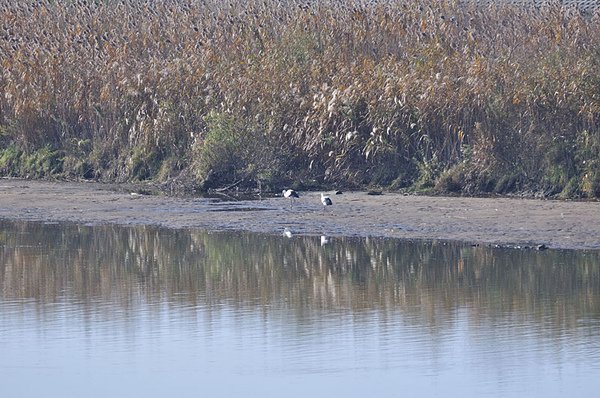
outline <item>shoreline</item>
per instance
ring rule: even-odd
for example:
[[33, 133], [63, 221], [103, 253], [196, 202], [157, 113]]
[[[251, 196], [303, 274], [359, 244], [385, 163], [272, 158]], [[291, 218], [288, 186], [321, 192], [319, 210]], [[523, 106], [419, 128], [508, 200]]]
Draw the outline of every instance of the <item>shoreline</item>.
[[320, 202], [320, 192], [300, 192], [301, 196], [292, 206], [287, 198], [271, 197], [258, 200], [223, 201], [208, 198], [147, 195], [125, 192], [125, 185], [90, 182], [55, 182], [32, 180], [0, 179], [0, 218], [17, 221], [66, 222], [85, 224], [149, 225], [178, 229], [233, 230], [278, 234], [282, 234], [286, 228], [294, 235], [312, 235], [398, 238], [403, 239], [456, 241], [472, 244], [526, 248], [546, 247], [553, 249], [600, 250], [600, 203], [533, 199], [418, 196], [391, 193], [371, 197], [364, 192], [346, 192], [341, 195], [330, 194], [334, 204], [324, 209]]

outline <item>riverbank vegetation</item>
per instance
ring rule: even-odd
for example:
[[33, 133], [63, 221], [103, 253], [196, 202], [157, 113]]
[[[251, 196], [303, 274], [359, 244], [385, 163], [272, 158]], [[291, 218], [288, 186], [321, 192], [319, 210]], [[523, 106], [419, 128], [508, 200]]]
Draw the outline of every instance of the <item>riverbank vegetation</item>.
[[375, 187], [474, 194], [524, 192], [569, 198], [600, 196], [600, 48], [600, 27], [596, 16], [558, 7], [530, 8], [491, 4], [479, 7], [450, 0], [348, 2], [342, 1], [253, 0], [223, 4], [218, 0], [31, 1], [15, 2], [0, 0], [0, 174], [9, 176], [81, 178], [120, 182], [150, 180], [186, 190], [231, 187], [279, 191], [283, 185], [304, 189], [320, 186]]

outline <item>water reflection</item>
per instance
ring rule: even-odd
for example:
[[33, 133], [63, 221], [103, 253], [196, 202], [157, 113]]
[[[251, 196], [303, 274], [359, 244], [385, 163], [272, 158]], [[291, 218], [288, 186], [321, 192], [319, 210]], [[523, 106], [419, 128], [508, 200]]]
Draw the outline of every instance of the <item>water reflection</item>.
[[[342, 379], [348, 396], [375, 394], [386, 397], [398, 382], [414, 393], [451, 392], [468, 396], [520, 396], [530, 384], [543, 380], [546, 386], [527, 396], [553, 396], [562, 388], [581, 393], [596, 391], [600, 383], [589, 376], [600, 372], [600, 260], [597, 252], [503, 250], [443, 243], [418, 243], [388, 239], [268, 236], [248, 233], [215, 233], [147, 227], [87, 226], [0, 222], [0, 375], [0, 381], [17, 381], [37, 374], [56, 381], [59, 374], [78, 375], [84, 367], [114, 378], [125, 377], [117, 384], [133, 387], [133, 380], [158, 373], [180, 386], [191, 387], [194, 381], [183, 376], [202, 372], [207, 388], [232, 384], [251, 387], [261, 392], [277, 391], [282, 376], [288, 382], [298, 376], [310, 381], [285, 396], [298, 396], [329, 389], [339, 396]], [[152, 383], [146, 394], [159, 394], [158, 385]], [[360, 383], [365, 374], [377, 382]], [[245, 392], [230, 386], [229, 395]], [[89, 385], [90, 374], [81, 378]], [[226, 381], [215, 376], [228, 374]]]

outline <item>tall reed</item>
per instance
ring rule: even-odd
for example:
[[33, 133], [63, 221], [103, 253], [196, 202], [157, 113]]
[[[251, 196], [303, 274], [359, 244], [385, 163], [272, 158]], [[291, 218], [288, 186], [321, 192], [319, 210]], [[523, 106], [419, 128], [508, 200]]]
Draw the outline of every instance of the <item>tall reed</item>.
[[0, 143], [14, 154], [0, 156], [0, 168], [4, 174], [24, 174], [23, 159], [42, 148], [60, 160], [60, 168], [38, 169], [37, 176], [59, 169], [63, 174], [120, 181], [136, 179], [181, 180], [188, 185], [203, 182], [203, 188], [233, 184], [269, 187], [293, 183], [301, 186], [336, 183], [357, 186], [376, 184], [397, 188], [412, 186], [473, 193], [524, 190], [569, 196], [600, 196], [600, 139], [598, 130], [600, 72], [598, 15], [556, 6], [529, 7], [444, 0], [418, 1], [265, 0], [225, 3], [215, 0], [122, 0], [53, 2], [46, 0], [17, 2], [0, 0], [0, 63]]

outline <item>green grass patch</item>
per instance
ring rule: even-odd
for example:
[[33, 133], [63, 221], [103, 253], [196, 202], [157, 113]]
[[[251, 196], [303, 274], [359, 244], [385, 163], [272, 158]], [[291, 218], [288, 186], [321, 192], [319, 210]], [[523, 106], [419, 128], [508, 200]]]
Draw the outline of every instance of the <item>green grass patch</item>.
[[44, 147], [34, 151], [30, 152], [18, 149], [16, 146], [12, 145], [0, 151], [0, 173], [5, 176], [18, 176], [32, 178], [40, 178], [61, 175], [63, 171], [64, 157], [63, 151], [59, 150], [55, 150], [49, 147]]

